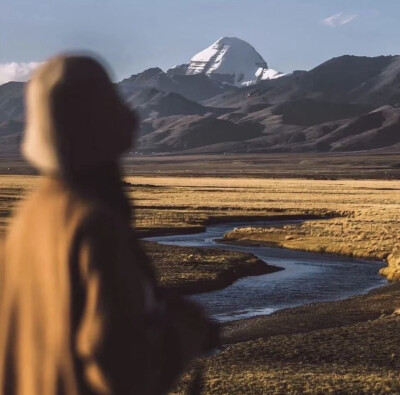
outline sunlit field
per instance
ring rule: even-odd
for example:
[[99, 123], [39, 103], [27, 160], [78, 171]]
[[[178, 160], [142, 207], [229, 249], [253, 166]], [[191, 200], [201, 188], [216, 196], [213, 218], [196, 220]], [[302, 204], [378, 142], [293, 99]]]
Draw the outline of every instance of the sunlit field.
[[[126, 192], [136, 208], [134, 222], [139, 230], [154, 230], [168, 229], [179, 232], [184, 228], [197, 228], [216, 221], [276, 218], [282, 216], [319, 216], [328, 218], [321, 220], [309, 220], [297, 226], [287, 226], [283, 228], [257, 229], [249, 227], [229, 234], [231, 238], [236, 239], [273, 242], [281, 246], [321, 252], [330, 252], [368, 258], [385, 259], [400, 241], [400, 182], [383, 180], [315, 180], [293, 179], [255, 179], [179, 177], [126, 177], [125, 182]], [[22, 197], [38, 183], [40, 177], [28, 176], [0, 176], [0, 228], [3, 233], [13, 208]]]
[[[124, 187], [136, 210], [132, 222], [142, 234], [194, 231], [216, 221], [241, 221], [249, 224], [226, 235], [229, 242], [267, 243], [290, 248], [349, 255], [377, 259], [389, 258], [392, 267], [384, 273], [390, 278], [397, 278], [399, 260], [396, 254], [390, 255], [400, 241], [400, 185], [398, 181], [376, 180], [331, 180], [180, 177], [126, 177]], [[234, 343], [219, 354], [204, 360], [204, 394], [312, 393], [397, 393], [400, 389], [397, 378], [400, 361], [398, 355], [400, 320], [398, 312], [400, 305], [400, 283], [372, 294], [351, 299], [285, 310], [274, 315], [225, 326], [224, 336]], [[245, 273], [252, 267], [258, 270], [257, 262], [252, 255], [236, 253], [203, 252], [197, 249], [178, 247], [159, 247], [149, 242], [146, 247], [155, 264], [162, 284], [184, 293], [221, 287], [230, 284], [232, 269], [241, 264]], [[40, 182], [40, 178], [32, 176], [0, 176], [0, 230], [4, 234], [10, 215], [21, 199]], [[304, 218], [298, 225], [258, 228], [250, 226], [253, 219]], [[185, 375], [173, 393], [184, 394], [191, 376], [190, 372]], [[214, 282], [216, 265], [225, 273], [222, 281]], [[242, 341], [239, 336], [243, 336], [250, 341]]]
[[[235, 240], [247, 240], [271, 242], [283, 247], [319, 252], [326, 252], [373, 259], [386, 259], [398, 245], [400, 240], [400, 182], [381, 180], [330, 180], [264, 179], [190, 178], [126, 178], [130, 184], [128, 192], [135, 197], [137, 209], [137, 227], [189, 226], [220, 220], [235, 219], [248, 217], [254, 219], [281, 216], [321, 216], [327, 219], [308, 220], [299, 225], [287, 225], [281, 228], [257, 228], [249, 227], [232, 232], [226, 237]], [[390, 279], [398, 276], [397, 272], [386, 272]]]

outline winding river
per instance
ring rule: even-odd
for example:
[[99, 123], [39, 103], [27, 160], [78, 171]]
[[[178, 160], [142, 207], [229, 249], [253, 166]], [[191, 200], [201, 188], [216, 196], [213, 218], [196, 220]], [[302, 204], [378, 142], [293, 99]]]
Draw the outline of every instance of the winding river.
[[[377, 273], [383, 262], [361, 260], [327, 254], [311, 253], [278, 248], [251, 246], [241, 246], [216, 244], [215, 239], [221, 239], [225, 233], [236, 227], [250, 226], [247, 222], [213, 225], [206, 228], [205, 232], [195, 234], [154, 237], [145, 239], [164, 244], [183, 246], [213, 248], [251, 253], [267, 263], [284, 268], [284, 270], [270, 274], [242, 278], [226, 288], [221, 290], [190, 296], [203, 305], [207, 311], [216, 321], [229, 321], [246, 318], [258, 315], [266, 315], [281, 309], [317, 302], [338, 300], [365, 293], [374, 288], [385, 285], [387, 281]], [[261, 222], [251, 222], [252, 226], [274, 225], [278, 226], [300, 221], [265, 221]]]

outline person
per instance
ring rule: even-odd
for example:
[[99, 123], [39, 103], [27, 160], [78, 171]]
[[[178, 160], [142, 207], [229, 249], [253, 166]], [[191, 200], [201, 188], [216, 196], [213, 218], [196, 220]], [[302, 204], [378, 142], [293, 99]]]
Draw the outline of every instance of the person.
[[24, 395], [83, 394], [160, 394], [168, 390], [190, 360], [215, 346], [218, 336], [214, 326], [207, 320], [199, 307], [177, 296], [170, 296], [157, 286], [151, 265], [139, 246], [135, 232], [130, 225], [133, 213], [123, 190], [118, 159], [131, 146], [133, 133], [139, 124], [135, 114], [123, 104], [103, 65], [93, 57], [81, 55], [65, 55], [52, 58], [38, 69], [28, 84], [26, 98], [27, 122], [22, 149], [26, 158], [42, 175], [39, 187], [21, 205], [8, 230], [0, 275], [0, 384], [2, 393]]

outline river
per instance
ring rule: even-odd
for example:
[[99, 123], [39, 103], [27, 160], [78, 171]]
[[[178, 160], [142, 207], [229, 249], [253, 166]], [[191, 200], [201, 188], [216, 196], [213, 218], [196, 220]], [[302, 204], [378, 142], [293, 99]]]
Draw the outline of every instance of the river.
[[352, 296], [366, 293], [374, 288], [387, 284], [387, 280], [377, 273], [384, 263], [372, 261], [356, 259], [328, 254], [311, 253], [280, 248], [229, 245], [216, 243], [215, 239], [221, 239], [225, 233], [231, 231], [236, 227], [253, 226], [278, 226], [300, 221], [262, 221], [262, 222], [218, 224], [207, 227], [205, 232], [194, 234], [178, 235], [146, 238], [146, 240], [171, 245], [212, 248], [245, 252], [253, 254], [265, 262], [283, 268], [284, 270], [270, 274], [242, 278], [224, 289], [190, 296], [195, 300], [202, 304], [210, 316], [218, 321], [229, 321], [269, 314], [281, 309], [303, 305], [315, 302], [340, 300]]

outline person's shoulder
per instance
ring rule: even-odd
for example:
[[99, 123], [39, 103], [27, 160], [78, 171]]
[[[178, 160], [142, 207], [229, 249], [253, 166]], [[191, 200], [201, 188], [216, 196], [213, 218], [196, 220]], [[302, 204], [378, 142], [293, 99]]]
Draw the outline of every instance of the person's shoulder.
[[31, 192], [22, 200], [17, 205], [14, 210], [12, 219], [9, 228], [18, 227], [18, 223], [22, 223], [25, 227], [29, 228], [31, 224], [35, 226], [58, 225], [62, 226], [66, 230], [69, 228], [78, 228], [85, 224], [89, 223], [101, 227], [107, 225], [112, 226], [119, 221], [110, 209], [99, 201], [88, 198], [76, 192], [61, 181], [53, 179], [45, 178], [40, 180], [35, 190]]
[[16, 209], [16, 215], [21, 214], [27, 211], [37, 211], [49, 212], [50, 210], [54, 210], [55, 206], [64, 206], [68, 204], [67, 202], [74, 199], [74, 195], [66, 186], [63, 182], [57, 179], [48, 177], [43, 177], [38, 180], [34, 189], [25, 196], [23, 200], [21, 200]]
[[44, 220], [44, 213], [51, 211], [50, 197], [46, 192], [47, 183], [42, 179], [38, 179], [33, 190], [30, 191], [23, 195], [21, 199], [13, 207], [11, 220], [7, 228], [7, 234], [11, 233], [12, 230], [20, 228], [21, 226], [28, 227], [30, 223], [35, 223], [38, 217]]

